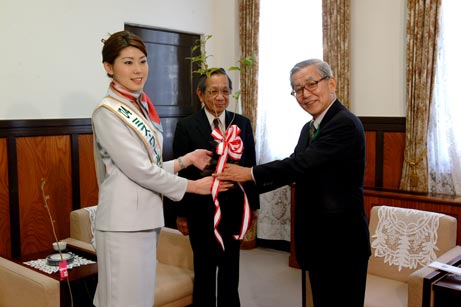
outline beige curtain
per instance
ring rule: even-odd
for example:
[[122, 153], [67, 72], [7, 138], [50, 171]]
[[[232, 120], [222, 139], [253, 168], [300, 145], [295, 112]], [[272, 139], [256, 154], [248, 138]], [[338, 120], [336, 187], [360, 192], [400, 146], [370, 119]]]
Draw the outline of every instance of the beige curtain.
[[407, 0], [407, 17], [406, 78], [406, 100], [407, 104], [405, 153], [400, 185], [400, 189], [408, 191], [428, 192], [428, 169], [426, 149], [427, 145], [427, 135], [430, 105], [432, 100], [435, 75], [439, 29], [439, 23], [441, 0]]
[[350, 69], [350, 0], [322, 0], [323, 22], [323, 54], [324, 60], [330, 64], [337, 79], [337, 98], [349, 109]]
[[240, 0], [240, 12], [239, 16], [240, 28], [240, 48], [241, 58], [245, 58], [252, 55], [254, 56], [254, 65], [250, 67], [243, 66], [243, 68], [240, 74], [240, 85], [241, 93], [240, 97], [242, 108], [242, 114], [250, 119], [253, 129], [255, 129], [258, 91], [258, 55], [259, 47], [258, 43], [259, 39], [259, 16], [260, 0]]
[[[256, 116], [258, 92], [258, 57], [259, 47], [258, 43], [259, 39], [259, 16], [260, 0], [239, 0], [239, 6], [240, 52], [240, 58], [245, 58], [252, 55], [254, 56], [254, 66], [240, 66], [243, 68], [240, 73], [240, 91], [241, 89], [240, 99], [242, 107], [242, 114], [250, 119], [254, 131], [256, 124]], [[245, 236], [241, 248], [246, 249], [256, 247], [256, 223], [254, 223]]]

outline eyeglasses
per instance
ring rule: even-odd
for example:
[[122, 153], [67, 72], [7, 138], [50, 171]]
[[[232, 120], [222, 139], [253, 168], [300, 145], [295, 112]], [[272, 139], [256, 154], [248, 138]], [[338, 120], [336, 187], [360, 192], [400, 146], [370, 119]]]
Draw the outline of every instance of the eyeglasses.
[[309, 91], [310, 92], [311, 92], [317, 89], [319, 83], [322, 81], [330, 78], [330, 76], [326, 76], [318, 80], [307, 80], [303, 86], [292, 90], [291, 95], [296, 97], [300, 97], [304, 92], [304, 89]]
[[218, 96], [220, 92], [224, 97], [228, 97], [230, 95], [231, 91], [228, 89], [216, 90], [218, 89], [212, 89], [208, 91], [207, 90], [207, 94], [214, 98]]

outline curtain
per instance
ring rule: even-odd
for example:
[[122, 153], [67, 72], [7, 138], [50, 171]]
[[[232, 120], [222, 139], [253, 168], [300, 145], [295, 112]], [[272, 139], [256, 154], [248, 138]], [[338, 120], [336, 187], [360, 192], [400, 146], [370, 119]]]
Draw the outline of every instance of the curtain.
[[240, 81], [242, 114], [250, 119], [254, 130], [255, 129], [258, 91], [258, 55], [259, 47], [258, 43], [259, 39], [259, 0], [240, 0], [240, 48], [241, 58], [245, 58], [249, 56], [254, 56], [254, 62], [253, 66], [247, 66], [242, 68], [240, 75], [241, 80]]
[[461, 94], [459, 90], [459, 71], [461, 67], [461, 60], [459, 56], [461, 49], [458, 30], [461, 24], [459, 20], [459, 13], [461, 5], [458, 1], [444, 1], [441, 5], [439, 24], [440, 26], [437, 53], [437, 67], [435, 79], [434, 92], [430, 109], [428, 138], [427, 142], [429, 179], [428, 186], [429, 192], [453, 195], [461, 195], [461, 162], [459, 158], [461, 154]]
[[[252, 55], [254, 58], [253, 66], [247, 66], [241, 65], [240, 78], [240, 98], [242, 109], [242, 114], [250, 119], [254, 131], [256, 124], [256, 117], [258, 90], [258, 57], [259, 47], [258, 43], [259, 39], [259, 0], [240, 0], [239, 5], [239, 24], [240, 46], [240, 57], [245, 58]], [[252, 248], [256, 246], [256, 223], [254, 223], [247, 233], [242, 244], [242, 248]]]
[[441, 0], [407, 0], [407, 16], [406, 77], [406, 99], [407, 103], [406, 126], [406, 138], [404, 154], [404, 164], [402, 168], [402, 175], [400, 185], [400, 189], [409, 191], [428, 192], [428, 164], [426, 152], [430, 104], [432, 100], [437, 56], [437, 46], [439, 27], [438, 23]]
[[338, 80], [336, 92], [338, 99], [349, 109], [350, 89], [350, 0], [322, 0], [322, 7], [323, 15], [322, 19], [323, 37], [323, 57], [326, 62], [330, 64], [334, 74]]

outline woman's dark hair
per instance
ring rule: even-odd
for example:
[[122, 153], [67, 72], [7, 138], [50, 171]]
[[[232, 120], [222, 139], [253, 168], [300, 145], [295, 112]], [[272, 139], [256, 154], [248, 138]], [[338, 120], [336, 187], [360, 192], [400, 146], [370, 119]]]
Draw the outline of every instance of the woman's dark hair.
[[[208, 77], [206, 74], [201, 74], [198, 81], [197, 86], [201, 91], [203, 93], [205, 92], [206, 88], [206, 81]], [[212, 72], [211, 72], [210, 76], [217, 74], [225, 75], [227, 77], [230, 89], [232, 92], [232, 82], [230, 78], [227, 74], [225, 70], [226, 69], [220, 68], [216, 70]]]
[[[147, 52], [146, 47], [144, 43], [141, 38], [134, 34], [128, 31], [120, 31], [113, 34], [106, 40], [101, 40], [104, 44], [102, 51], [102, 63], [106, 62], [110, 64], [114, 64], [115, 60], [119, 55], [122, 49], [131, 46], [137, 48], [147, 56]], [[113, 76], [107, 75], [111, 78]]]

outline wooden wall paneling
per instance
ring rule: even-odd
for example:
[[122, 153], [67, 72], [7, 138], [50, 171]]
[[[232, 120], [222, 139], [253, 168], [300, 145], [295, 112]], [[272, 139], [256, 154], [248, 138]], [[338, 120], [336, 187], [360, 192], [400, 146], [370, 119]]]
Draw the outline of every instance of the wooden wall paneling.
[[79, 150], [79, 158], [80, 180], [80, 195], [81, 207], [86, 207], [96, 205], [98, 202], [98, 187], [96, 175], [95, 170], [94, 158], [93, 153], [93, 134], [82, 134], [78, 136]]
[[69, 225], [69, 214], [72, 209], [72, 184], [70, 139], [68, 135], [58, 136], [19, 137], [16, 139], [17, 147], [18, 181], [19, 199], [19, 221], [21, 232], [21, 254], [24, 255], [49, 249], [54, 239], [50, 220], [44, 204], [41, 188], [41, 179], [44, 178], [46, 182], [45, 189], [46, 195], [49, 195], [48, 205], [53, 219], [58, 239], [68, 238], [70, 232]]
[[[400, 160], [400, 147], [396, 149], [390, 147], [396, 144], [400, 146], [400, 134], [405, 134], [406, 119], [402, 117], [359, 117], [364, 126], [367, 139], [367, 161], [370, 156], [374, 156], [375, 161], [374, 178], [374, 182], [372, 182], [371, 177], [372, 169], [368, 169], [372, 166], [367, 163], [365, 187], [373, 187], [377, 188], [390, 187], [398, 187], [397, 181], [399, 182], [402, 164], [397, 165]], [[373, 134], [375, 135], [375, 142], [374, 146], [370, 146], [369, 141], [369, 136]], [[387, 167], [397, 166], [399, 169], [390, 171]], [[393, 139], [396, 135], [397, 142]], [[395, 161], [395, 157], [399, 157], [399, 159]], [[375, 150], [374, 155], [372, 152], [373, 148]]]
[[383, 157], [383, 188], [392, 189], [399, 190], [400, 182], [402, 171], [404, 155], [405, 139], [405, 133], [399, 132], [384, 132]]
[[81, 208], [81, 202], [80, 179], [80, 165], [79, 142], [79, 135], [75, 133], [70, 133], [70, 141], [71, 163], [71, 178], [72, 200], [72, 210], [76, 210]]
[[0, 239], [0, 255], [7, 257], [11, 256], [11, 247], [10, 224], [9, 201], [8, 167], [7, 148], [7, 143], [6, 138], [1, 138], [0, 141]]
[[375, 186], [376, 163], [376, 133], [367, 131], [365, 132], [366, 140], [366, 164], [364, 180], [364, 185], [370, 187]]
[[10, 229], [11, 247], [11, 257], [20, 256], [20, 236], [19, 215], [18, 185], [17, 170], [17, 159], [16, 140], [14, 137], [8, 136], [7, 139], [7, 148], [8, 170], [8, 178], [9, 200]]

